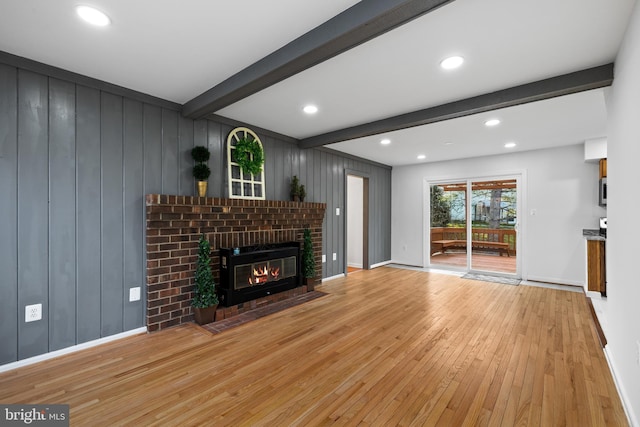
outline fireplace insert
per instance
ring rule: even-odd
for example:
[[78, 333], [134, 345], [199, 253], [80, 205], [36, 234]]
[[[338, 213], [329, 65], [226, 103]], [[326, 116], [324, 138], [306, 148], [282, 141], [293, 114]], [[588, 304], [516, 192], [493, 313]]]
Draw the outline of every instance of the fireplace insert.
[[300, 246], [297, 241], [277, 244], [261, 245], [233, 248], [220, 248], [220, 303], [225, 306], [231, 306], [255, 299], [301, 286], [300, 261]]

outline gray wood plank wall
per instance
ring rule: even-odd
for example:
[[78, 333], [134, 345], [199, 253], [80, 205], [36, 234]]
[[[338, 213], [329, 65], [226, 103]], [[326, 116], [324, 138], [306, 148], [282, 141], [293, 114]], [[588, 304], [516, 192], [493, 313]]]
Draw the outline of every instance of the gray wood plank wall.
[[[166, 101], [155, 103], [152, 98], [121, 90], [115, 94], [105, 91], [103, 82], [63, 80], [38, 72], [0, 63], [0, 292], [0, 365], [38, 355], [144, 326], [145, 306], [145, 280], [144, 195], [151, 193], [196, 195], [190, 151], [194, 145], [207, 145], [211, 151], [209, 197], [226, 197], [226, 138], [233, 126], [209, 120], [193, 121], [184, 117]], [[296, 174], [307, 189], [307, 201], [328, 203], [323, 228], [323, 252], [328, 257], [323, 267], [323, 278], [344, 273], [345, 223], [345, 169], [359, 171], [370, 177], [370, 260], [372, 264], [390, 260], [391, 168], [320, 149], [300, 150], [292, 141], [258, 132], [265, 149], [266, 198], [273, 200], [288, 200], [290, 178]], [[25, 305], [43, 304], [43, 320], [25, 323]], [[141, 286], [143, 299], [129, 303], [129, 288]], [[336, 207], [341, 209], [341, 216], [335, 216]]]

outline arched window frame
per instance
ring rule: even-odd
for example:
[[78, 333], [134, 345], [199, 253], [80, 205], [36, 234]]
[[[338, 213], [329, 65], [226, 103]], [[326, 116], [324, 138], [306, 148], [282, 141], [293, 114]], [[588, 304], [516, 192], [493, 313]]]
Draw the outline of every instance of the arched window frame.
[[232, 130], [227, 137], [227, 159], [228, 181], [228, 190], [229, 198], [263, 200], [266, 198], [266, 192], [264, 164], [259, 175], [255, 175], [243, 172], [238, 164], [234, 160], [235, 158], [234, 153], [236, 143], [241, 139], [251, 137], [257, 142], [264, 151], [264, 149], [260, 139], [253, 131], [245, 127], [239, 127]]

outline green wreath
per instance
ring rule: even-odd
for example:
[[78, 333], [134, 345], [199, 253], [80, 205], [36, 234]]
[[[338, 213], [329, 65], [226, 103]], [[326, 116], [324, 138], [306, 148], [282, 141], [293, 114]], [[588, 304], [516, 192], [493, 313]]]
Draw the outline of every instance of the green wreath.
[[262, 171], [262, 167], [264, 163], [264, 153], [260, 144], [254, 139], [249, 139], [245, 137], [237, 141], [235, 148], [235, 162], [239, 165], [240, 169], [246, 173], [249, 173], [253, 175], [257, 175]]

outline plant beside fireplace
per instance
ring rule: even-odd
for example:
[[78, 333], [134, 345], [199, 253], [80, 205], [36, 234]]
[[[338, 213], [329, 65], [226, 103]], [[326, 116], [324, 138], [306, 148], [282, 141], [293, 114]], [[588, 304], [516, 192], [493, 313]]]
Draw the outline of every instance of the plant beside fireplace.
[[197, 323], [201, 325], [213, 322], [215, 317], [215, 312], [219, 302], [215, 287], [215, 283], [211, 267], [211, 251], [210, 244], [203, 233], [199, 239], [198, 248], [192, 304], [194, 311], [194, 316]]
[[206, 146], [194, 146], [191, 151], [191, 155], [194, 161], [196, 162], [193, 168], [193, 176], [197, 181], [199, 197], [205, 197], [207, 189], [207, 180], [209, 177], [211, 172], [206, 162], [210, 159], [210, 152]]
[[307, 291], [314, 291], [315, 271], [315, 263], [312, 240], [311, 231], [309, 228], [305, 228], [303, 234], [302, 268], [303, 277], [305, 278], [305, 283], [307, 287]]

